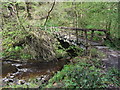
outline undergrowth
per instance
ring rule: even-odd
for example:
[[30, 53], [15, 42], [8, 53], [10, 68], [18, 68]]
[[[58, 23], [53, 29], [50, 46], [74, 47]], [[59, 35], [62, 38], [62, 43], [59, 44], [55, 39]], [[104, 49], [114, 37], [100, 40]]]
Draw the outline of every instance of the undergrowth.
[[120, 75], [120, 71], [119, 73], [116, 69], [113, 68], [109, 70], [107, 71], [109, 72], [104, 72], [104, 71], [101, 67], [102, 63], [98, 60], [100, 59], [90, 59], [90, 60], [87, 58], [80, 58], [78, 57], [73, 60], [77, 60], [77, 63], [72, 63], [68, 65], [65, 65], [63, 69], [61, 70], [63, 71], [58, 71], [54, 76], [54, 77], [50, 79], [48, 84], [44, 87], [47, 88], [75, 88], [73, 89], [78, 88], [107, 88], [114, 87], [112, 88], [119, 87], [120, 87], [120, 83], [119, 79]]

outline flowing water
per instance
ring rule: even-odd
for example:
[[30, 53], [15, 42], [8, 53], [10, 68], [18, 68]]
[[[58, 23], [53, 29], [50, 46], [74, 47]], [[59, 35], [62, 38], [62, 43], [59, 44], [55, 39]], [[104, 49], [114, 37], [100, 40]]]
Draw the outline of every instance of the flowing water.
[[59, 70], [61, 70], [63, 66], [67, 63], [67, 60], [61, 59], [57, 61], [45, 62], [40, 62], [36, 60], [30, 60], [26, 62], [14, 62], [11, 60], [12, 61], [7, 60], [2, 62], [2, 73], [3, 81], [9, 77], [16, 78], [20, 80], [20, 79], [25, 80], [27, 80], [31, 78], [40, 77], [42, 75], [52, 75]]

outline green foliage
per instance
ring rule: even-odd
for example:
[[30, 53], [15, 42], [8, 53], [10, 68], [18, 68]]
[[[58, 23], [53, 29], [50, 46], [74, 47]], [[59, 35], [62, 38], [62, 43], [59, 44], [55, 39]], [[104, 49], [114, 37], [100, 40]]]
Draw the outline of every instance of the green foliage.
[[[68, 51], [68, 54], [70, 50], [71, 51], [70, 53], [72, 56], [73, 52], [76, 56], [82, 56], [84, 54], [84, 50], [81, 48], [77, 46], [72, 45], [67, 49], [65, 50]], [[74, 55], [73, 54], [73, 56], [74, 56]]]
[[107, 73], [107, 77], [108, 75], [109, 79], [112, 83], [113, 84], [117, 86], [119, 86], [120, 84], [120, 70], [119, 70], [115, 68], [109, 68], [108, 72]]
[[67, 57], [68, 55], [68, 54], [65, 49], [61, 46], [59, 42], [57, 42], [55, 46], [56, 57], [59, 58]]
[[95, 27], [91, 25], [87, 25], [86, 28], [90, 29]]
[[56, 52], [56, 56], [57, 58], [61, 58], [67, 56], [68, 55], [67, 52], [62, 49], [57, 49]]
[[[118, 38], [118, 22], [117, 18], [118, 14], [117, 10], [117, 3], [113, 2], [97, 2], [99, 3], [93, 2], [88, 2], [84, 3], [80, 2], [75, 2], [73, 6], [72, 2], [67, 2], [61, 3], [57, 2], [55, 6], [48, 19], [48, 21], [46, 27], [61, 26], [75, 27], [76, 26], [75, 21], [76, 15], [78, 16], [77, 19], [78, 26], [76, 27], [83, 28], [91, 28], [102, 29], [106, 29], [110, 30], [110, 33], [112, 37]], [[45, 29], [45, 27], [43, 25], [45, 21], [46, 18], [41, 19], [43, 16], [44, 18], [50, 9], [52, 3], [47, 3], [43, 2], [41, 5], [41, 3], [33, 2], [30, 3], [30, 11], [33, 18], [33, 19], [30, 20], [26, 18], [27, 14], [26, 9], [25, 11], [26, 4], [21, 2], [4, 2], [1, 7], [3, 8], [3, 14], [8, 16], [9, 12], [7, 9], [7, 7], [11, 4], [16, 5], [14, 4], [18, 4], [19, 8], [18, 11], [19, 21], [16, 15], [15, 13], [15, 15], [8, 18], [6, 18], [2, 17], [3, 27], [3, 33], [2, 31], [3, 37], [3, 52], [6, 53], [5, 51], [10, 48], [12, 48], [12, 44], [18, 41], [28, 34], [24, 32], [26, 31], [24, 30], [30, 31], [31, 30], [39, 30], [44, 29], [49, 32], [53, 31], [52, 30], [52, 29]], [[95, 41], [99, 41], [101, 39], [97, 37], [93, 37]], [[109, 44], [111, 43], [106, 42], [108, 46], [110, 46], [114, 47], [116, 46]], [[102, 33], [96, 32], [96, 34], [100, 35], [104, 35]], [[118, 47], [119, 45], [116, 38], [115, 45], [116, 43]], [[57, 31], [61, 29], [53, 29]], [[36, 28], [31, 28], [31, 26], [34, 27]], [[110, 23], [111, 21], [111, 25], [109, 25]], [[24, 26], [25, 30], [23, 29]], [[15, 12], [16, 14], [16, 11]]]
[[24, 51], [23, 47], [18, 46], [12, 47], [11, 47], [5, 50], [5, 53], [4, 51], [2, 55], [5, 56], [11, 56], [11, 58], [16, 59], [20, 58], [21, 59], [30, 59], [31, 57], [31, 55], [24, 52]]
[[98, 55], [97, 50], [98, 52], [98, 50], [94, 48], [93, 47], [90, 51], [91, 56], [93, 57], [97, 57]]
[[120, 82], [116, 79], [120, 76], [115, 76], [118, 75], [118, 71], [117, 73], [116, 70], [110, 70], [110, 71], [106, 73], [102, 73], [102, 69], [97, 67], [101, 65], [99, 60], [95, 59], [94, 60], [82, 59], [79, 58], [79, 62], [75, 64], [65, 65], [63, 69], [62, 70], [62, 71], [57, 72], [51, 80], [50, 78], [48, 85], [47, 84], [46, 88], [52, 88], [56, 87], [57, 88], [54, 84], [60, 83], [63, 85], [59, 88], [75, 88], [73, 89], [78, 88], [106, 88], [110, 86], [108, 85], [113, 85], [114, 87], [118, 87]]
[[120, 43], [119, 39], [116, 38], [112, 40], [112, 42], [108, 40], [105, 41], [105, 45], [111, 48], [116, 50], [120, 50]]

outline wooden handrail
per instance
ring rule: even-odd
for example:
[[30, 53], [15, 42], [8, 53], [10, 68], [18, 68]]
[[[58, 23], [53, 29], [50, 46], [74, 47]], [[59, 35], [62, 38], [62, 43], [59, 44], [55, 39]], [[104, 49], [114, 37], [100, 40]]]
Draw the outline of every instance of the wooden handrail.
[[71, 27], [51, 27], [54, 28], [65, 29], [74, 30], [87, 31], [98, 31], [107, 32], [109, 30], [101, 29], [84, 29]]

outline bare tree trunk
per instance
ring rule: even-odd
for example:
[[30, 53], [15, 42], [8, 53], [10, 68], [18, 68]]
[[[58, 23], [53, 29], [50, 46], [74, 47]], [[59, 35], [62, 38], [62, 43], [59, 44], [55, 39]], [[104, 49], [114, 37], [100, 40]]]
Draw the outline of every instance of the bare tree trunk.
[[55, 1], [54, 1], [52, 6], [50, 10], [47, 15], [44, 25], [45, 26], [47, 22], [51, 12], [52, 12], [53, 9], [55, 5]]
[[15, 4], [16, 10], [16, 14], [19, 25], [22, 27], [25, 32], [26, 32], [26, 30], [21, 21], [19, 16], [18, 9], [18, 3]]
[[[72, 6], [74, 7], [72, 7], [74, 12], [73, 15], [73, 27], [77, 28], [78, 26], [78, 16], [76, 6], [76, 2], [72, 2]], [[77, 44], [78, 42], [78, 31], [79, 30], [75, 29], [76, 39]]]
[[[81, 12], [80, 14], [80, 18], [82, 19], [83, 18], [83, 14]], [[82, 30], [81, 34], [82, 38], [84, 36], [84, 32]], [[82, 6], [83, 2], [80, 2], [81, 6], [81, 10], [82, 8]], [[83, 26], [82, 27], [83, 29]]]
[[118, 40], [120, 40], [120, 0], [118, 3]]
[[107, 23], [106, 28], [107, 31], [108, 29], [107, 33], [110, 37], [110, 35], [111, 23], [112, 20], [111, 20]]

